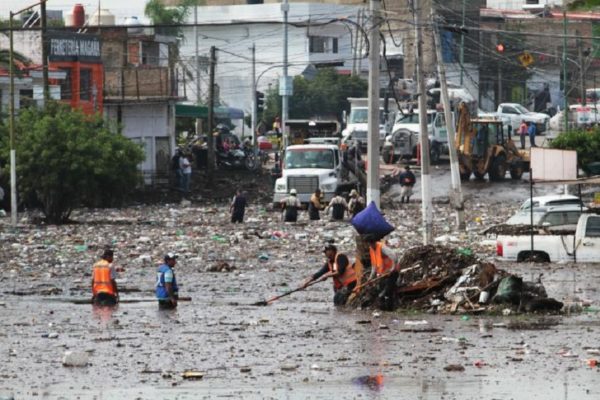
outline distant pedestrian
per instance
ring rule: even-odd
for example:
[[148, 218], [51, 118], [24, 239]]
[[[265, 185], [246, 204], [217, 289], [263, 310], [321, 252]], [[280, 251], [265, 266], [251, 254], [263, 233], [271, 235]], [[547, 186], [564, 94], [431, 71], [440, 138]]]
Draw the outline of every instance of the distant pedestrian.
[[300, 210], [302, 205], [301, 204], [297, 197], [297, 192], [295, 188], [292, 188], [288, 197], [287, 197], [281, 201], [281, 205], [283, 212], [283, 216], [284, 222], [296, 222], [298, 215], [298, 210]]
[[190, 186], [192, 170], [191, 163], [190, 159], [188, 155], [182, 153], [180, 156], [179, 161], [182, 177], [181, 185], [180, 190], [185, 193], [190, 193]]
[[92, 300], [94, 304], [102, 306], [115, 306], [118, 302], [119, 296], [116, 281], [116, 273], [112, 264], [114, 255], [113, 250], [107, 249], [104, 252], [101, 259], [93, 265], [92, 278]]
[[356, 189], [352, 189], [350, 193], [350, 199], [348, 203], [348, 211], [351, 215], [353, 217], [361, 211], [366, 207], [366, 203], [364, 198], [360, 195]]
[[174, 171], [175, 175], [176, 182], [176, 186], [178, 190], [181, 190], [182, 186], [182, 180], [183, 180], [181, 167], [180, 166], [180, 158], [182, 153], [180, 149], [178, 148], [175, 152], [171, 159], [171, 169]]
[[520, 125], [518, 131], [520, 138], [521, 149], [525, 149], [526, 139], [526, 138], [528, 134], [528, 128], [527, 123], [523, 120], [522, 120]]
[[345, 213], [348, 209], [348, 205], [345, 199], [341, 194], [341, 193], [338, 189], [335, 196], [331, 200], [328, 206], [326, 207], [325, 212], [326, 214], [330, 213], [331, 219], [334, 220], [344, 220]]
[[239, 188], [233, 198], [230, 206], [231, 222], [234, 223], [243, 223], [244, 216], [247, 203], [243, 192]]
[[528, 133], [530, 141], [530, 147], [537, 147], [535, 143], [535, 137], [537, 133], [537, 128], [535, 122], [531, 121], [529, 122]]
[[178, 255], [170, 252], [164, 256], [164, 263], [160, 265], [157, 272], [156, 295], [160, 309], [173, 309], [177, 307], [178, 297], [178, 287], [175, 275], [174, 269]]
[[323, 208], [323, 205], [321, 204], [322, 194], [321, 189], [317, 188], [311, 197], [309, 203], [308, 208], [309, 220], [320, 220], [320, 212]]
[[[410, 169], [410, 165], [406, 165], [404, 171], [398, 175], [398, 180], [401, 187], [401, 203], [409, 203], [410, 196], [413, 194], [413, 187], [416, 182], [416, 178], [414, 174]], [[392, 176], [396, 176], [400, 170], [396, 169], [392, 175]]]

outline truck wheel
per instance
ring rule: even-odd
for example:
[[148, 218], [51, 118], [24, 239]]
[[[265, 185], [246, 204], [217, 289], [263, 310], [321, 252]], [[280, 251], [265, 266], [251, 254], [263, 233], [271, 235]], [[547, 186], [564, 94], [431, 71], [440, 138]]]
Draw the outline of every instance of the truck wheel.
[[250, 155], [247, 155], [244, 161], [244, 162], [246, 169], [252, 171], [256, 169], [258, 165], [257, 166], [257, 161], [256, 157], [252, 154], [248, 154]]
[[440, 160], [441, 154], [441, 150], [439, 145], [435, 143], [433, 143], [430, 152], [430, 160], [431, 164], [438, 164]]
[[476, 179], [480, 180], [484, 180], [485, 178], [485, 173], [486, 172], [482, 173], [478, 171], [476, 169], [473, 173]]
[[514, 180], [518, 180], [521, 179], [523, 172], [523, 167], [519, 164], [511, 166], [510, 171], [511, 178]]
[[520, 253], [519, 253], [517, 257], [517, 262], [541, 262], [543, 263], [550, 262], [550, 258], [548, 254], [544, 252], [538, 251], [530, 252], [532, 251], [525, 251]]
[[463, 166], [461, 166], [459, 172], [461, 181], [469, 181], [471, 175], [471, 171], [467, 168]]
[[489, 171], [489, 177], [491, 181], [500, 181], [504, 179], [506, 174], [506, 159], [504, 155], [498, 155], [493, 161]]

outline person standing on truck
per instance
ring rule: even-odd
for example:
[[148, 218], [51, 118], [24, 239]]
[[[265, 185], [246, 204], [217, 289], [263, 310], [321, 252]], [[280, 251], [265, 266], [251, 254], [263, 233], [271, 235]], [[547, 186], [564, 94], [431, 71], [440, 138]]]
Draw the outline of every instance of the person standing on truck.
[[528, 133], [530, 141], [530, 147], [537, 147], [535, 143], [535, 137], [537, 133], [537, 128], [535, 122], [531, 121], [527, 124], [529, 124], [528, 131]]
[[523, 121], [522, 119], [520, 126], [519, 125], [518, 131], [520, 138], [521, 149], [525, 149], [526, 139], [526, 138], [528, 134], [528, 128], [527, 124], [524, 119]]
[[338, 188], [335, 195], [331, 200], [328, 206], [326, 207], [325, 212], [327, 215], [331, 211], [331, 220], [343, 220], [345, 213], [348, 209], [348, 205], [344, 197], [341, 196], [341, 192]]
[[320, 212], [323, 208], [323, 205], [321, 203], [322, 195], [321, 191], [318, 187], [311, 196], [308, 208], [309, 220], [320, 220]]
[[398, 175], [400, 169], [396, 169], [392, 174], [392, 176], [398, 176], [399, 183], [401, 187], [401, 203], [404, 203], [406, 198], [406, 202], [408, 205], [410, 197], [413, 193], [413, 187], [416, 182], [416, 178], [414, 174], [410, 169], [410, 165], [406, 165], [404, 171]]
[[298, 212], [301, 208], [301, 204], [297, 196], [297, 192], [295, 188], [291, 188], [289, 196], [281, 201], [281, 205], [284, 215], [284, 222], [297, 222]]

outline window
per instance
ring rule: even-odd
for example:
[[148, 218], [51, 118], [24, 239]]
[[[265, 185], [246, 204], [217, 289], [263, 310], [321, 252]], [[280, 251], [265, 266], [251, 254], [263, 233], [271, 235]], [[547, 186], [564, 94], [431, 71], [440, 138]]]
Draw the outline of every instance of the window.
[[339, 47], [338, 42], [338, 38], [333, 37], [313, 36], [309, 36], [309, 53], [330, 53], [337, 54]]
[[72, 78], [71, 69], [65, 68], [62, 69], [62, 71], [65, 72], [65, 79], [61, 81], [60, 85], [61, 95], [61, 99], [66, 100], [71, 99], [72, 97]]
[[588, 237], [600, 237], [600, 217], [590, 217], [587, 222], [585, 236]]
[[151, 65], [155, 66], [159, 65], [160, 58], [159, 55], [159, 43], [155, 42], [141, 42], [142, 50], [142, 65]]
[[91, 101], [92, 76], [92, 69], [83, 69], [83, 67], [80, 71], [80, 100]]
[[19, 92], [19, 99], [20, 103], [19, 108], [22, 109], [31, 107], [35, 105], [35, 102], [33, 98], [33, 89], [21, 89]]

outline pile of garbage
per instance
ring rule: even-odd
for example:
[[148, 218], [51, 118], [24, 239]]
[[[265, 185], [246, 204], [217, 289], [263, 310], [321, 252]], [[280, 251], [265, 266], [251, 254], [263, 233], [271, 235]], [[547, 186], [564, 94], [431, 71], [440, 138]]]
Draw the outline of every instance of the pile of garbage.
[[563, 306], [561, 302], [549, 298], [541, 282], [526, 282], [521, 278], [496, 268], [494, 264], [483, 261], [472, 255], [468, 249], [434, 245], [427, 245], [409, 248], [399, 261], [399, 272], [369, 284], [366, 280], [368, 273], [363, 274], [363, 281], [360, 286], [360, 291], [349, 298], [347, 306], [355, 308], [403, 309], [434, 313], [533, 312], [559, 312]]

